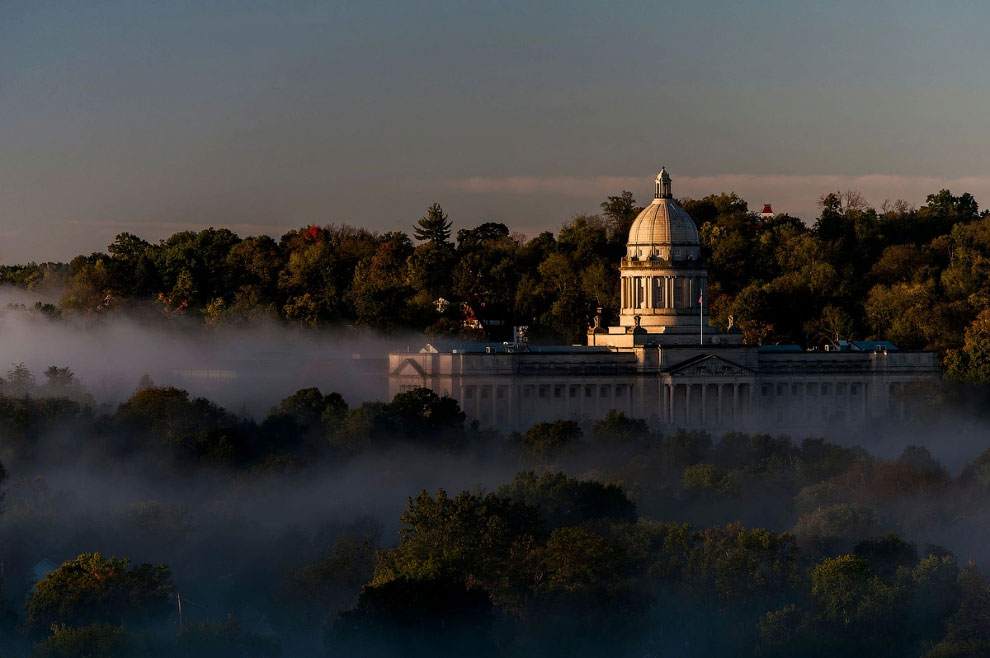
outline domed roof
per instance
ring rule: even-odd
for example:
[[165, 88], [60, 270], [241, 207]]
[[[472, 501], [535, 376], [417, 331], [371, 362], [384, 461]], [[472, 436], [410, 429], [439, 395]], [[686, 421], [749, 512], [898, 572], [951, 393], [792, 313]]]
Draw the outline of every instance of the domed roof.
[[699, 238], [697, 228], [691, 217], [671, 196], [670, 187], [671, 180], [664, 167], [656, 177], [656, 197], [651, 204], [642, 210], [631, 226], [627, 245], [699, 245]]

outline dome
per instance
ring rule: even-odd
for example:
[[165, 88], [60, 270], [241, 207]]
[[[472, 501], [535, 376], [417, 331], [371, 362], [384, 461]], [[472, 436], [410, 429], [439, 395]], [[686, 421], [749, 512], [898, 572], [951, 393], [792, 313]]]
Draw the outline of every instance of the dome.
[[694, 221], [674, 199], [657, 198], [639, 214], [631, 226], [628, 241], [628, 245], [674, 245], [697, 246], [699, 242], [699, 235]]
[[700, 245], [697, 228], [694, 222], [684, 209], [671, 196], [671, 178], [664, 167], [656, 177], [655, 197], [652, 203], [641, 211], [631, 226], [627, 245], [632, 246], [676, 245], [693, 246]]

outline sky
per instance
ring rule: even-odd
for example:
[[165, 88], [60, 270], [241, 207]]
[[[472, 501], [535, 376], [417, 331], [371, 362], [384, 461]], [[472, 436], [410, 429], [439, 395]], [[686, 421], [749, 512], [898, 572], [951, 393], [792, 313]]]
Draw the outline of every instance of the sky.
[[542, 2], [333, 2], [310, 0], [0, 0], [0, 263], [59, 260], [102, 249], [124, 230], [154, 241], [181, 230], [226, 226], [242, 235], [282, 232], [309, 224], [346, 223], [380, 231], [409, 229], [433, 201], [441, 203], [458, 229], [496, 220], [528, 235], [557, 228], [576, 214], [596, 212], [605, 196], [629, 189], [641, 203], [648, 202], [657, 169], [666, 165], [677, 197], [735, 191], [759, 211], [763, 203], [813, 222], [820, 194], [856, 188], [874, 205], [900, 197], [916, 205], [941, 188], [972, 193], [983, 208], [990, 205], [990, 3], [983, 1], [762, 1]]

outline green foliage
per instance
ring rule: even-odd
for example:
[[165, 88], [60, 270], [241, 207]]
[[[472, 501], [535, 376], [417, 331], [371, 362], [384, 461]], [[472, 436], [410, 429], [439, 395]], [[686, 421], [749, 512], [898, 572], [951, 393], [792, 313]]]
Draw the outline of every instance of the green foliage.
[[719, 468], [711, 464], [697, 464], [685, 468], [682, 475], [681, 492], [683, 497], [712, 499], [737, 494], [739, 489], [738, 485], [732, 473]]
[[438, 245], [447, 242], [450, 236], [451, 223], [448, 219], [447, 215], [442, 209], [438, 203], [434, 203], [428, 208], [426, 216], [419, 219], [414, 229], [415, 238], [420, 241], [428, 241]]
[[281, 586], [279, 598], [292, 609], [293, 615], [302, 616], [297, 622], [306, 621], [317, 625], [326, 619], [328, 614], [335, 614], [355, 604], [354, 593], [372, 578], [376, 561], [375, 548], [377, 537], [370, 535], [359, 537], [336, 537], [329, 555], [301, 569], [290, 572]]
[[120, 406], [116, 419], [123, 430], [153, 439], [152, 447], [159, 447], [175, 456], [197, 456], [218, 464], [227, 464], [243, 460], [249, 457], [251, 449], [237, 419], [232, 415], [204, 398], [190, 400], [187, 392], [173, 387], [154, 387], [141, 390]]
[[581, 440], [582, 432], [577, 422], [568, 420], [558, 420], [550, 422], [543, 422], [535, 424], [524, 433], [521, 440], [522, 446], [533, 456], [545, 462], [564, 451], [575, 446]]
[[627, 417], [623, 412], [612, 409], [607, 412], [604, 418], [594, 421], [592, 425], [592, 441], [604, 445], [623, 445], [652, 438], [652, 434], [649, 429], [645, 420]]
[[[190, 315], [211, 326], [268, 317], [309, 326], [354, 322], [389, 335], [400, 327], [456, 335], [467, 317], [458, 309], [469, 308], [488, 339], [507, 340], [511, 325], [528, 324], [533, 341], [583, 342], [590, 319], [602, 308], [606, 324], [618, 314], [618, 267], [629, 227], [640, 209], [630, 192], [624, 191], [601, 202], [602, 215], [576, 215], [554, 235], [546, 231], [527, 241], [495, 221], [456, 230], [457, 245], [451, 243], [452, 222], [437, 203], [413, 227], [417, 246], [403, 233], [376, 234], [350, 226], [311, 226], [288, 232], [278, 242], [267, 236], [240, 237], [222, 228], [179, 232], [155, 244], [128, 233], [119, 234], [105, 252], [78, 256], [67, 265], [50, 263], [0, 267], [0, 280], [32, 290], [63, 291], [59, 308], [39, 306], [36, 311], [47, 316], [111, 313], [136, 307], [157, 309], [167, 317]], [[930, 348], [946, 353], [952, 377], [965, 382], [986, 381], [979, 315], [990, 303], [990, 213], [981, 213], [973, 196], [944, 190], [928, 195], [925, 206], [913, 209], [901, 201], [872, 209], [858, 192], [828, 192], [820, 198], [820, 215], [807, 223], [785, 214], [763, 219], [733, 192], [682, 201], [697, 224], [708, 272], [709, 309], [715, 326], [739, 329], [747, 343], [774, 341], [816, 346], [854, 338], [885, 338], [904, 348]], [[433, 305], [441, 296], [450, 303], [448, 313], [438, 313]]]
[[36, 584], [25, 603], [26, 623], [31, 629], [42, 629], [54, 624], [82, 625], [92, 623], [121, 623], [128, 621], [160, 618], [170, 610], [175, 589], [168, 566], [147, 564], [131, 567], [130, 560], [104, 557], [99, 553], [85, 553], [61, 565]]
[[985, 385], [990, 384], [990, 308], [981, 311], [965, 331], [965, 343], [961, 348], [948, 351], [945, 361], [946, 372], [947, 376], [961, 382]]
[[31, 651], [31, 658], [82, 658], [111, 657], [133, 655], [135, 648], [133, 640], [122, 626], [95, 622], [87, 626], [74, 627], [63, 624], [52, 624], [50, 637], [36, 644]]
[[595, 481], [583, 481], [567, 477], [564, 473], [544, 472], [538, 479], [534, 471], [525, 471], [516, 474], [512, 482], [499, 488], [497, 494], [538, 509], [546, 526], [550, 528], [579, 525], [586, 522], [606, 519], [618, 522], [636, 522], [635, 506], [618, 486], [611, 484], [606, 485]]
[[903, 601], [903, 591], [896, 586], [887, 584], [871, 572], [865, 559], [850, 554], [834, 558], [828, 558], [814, 568], [811, 574], [811, 595], [820, 620], [845, 631], [865, 633], [887, 630]]
[[543, 535], [543, 527], [537, 509], [494, 494], [484, 496], [463, 492], [452, 499], [441, 488], [433, 498], [425, 491], [410, 499], [401, 517], [400, 542], [398, 547], [380, 556], [372, 583], [381, 584], [400, 578], [415, 580], [446, 579], [471, 585], [478, 583], [497, 598], [511, 595], [511, 583], [505, 582], [509, 572], [508, 566], [521, 556], [536, 539]]
[[843, 503], [821, 507], [800, 517], [793, 529], [794, 535], [809, 547], [813, 546], [824, 552], [836, 552], [845, 548], [850, 548], [856, 543], [866, 538], [881, 534], [882, 527], [875, 511], [858, 503], [848, 504]]

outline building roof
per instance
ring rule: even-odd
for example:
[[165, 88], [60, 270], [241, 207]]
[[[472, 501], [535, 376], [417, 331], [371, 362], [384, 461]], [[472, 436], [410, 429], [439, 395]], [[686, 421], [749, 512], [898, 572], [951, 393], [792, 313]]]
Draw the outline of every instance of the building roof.
[[691, 245], [699, 245], [699, 238], [697, 228], [691, 216], [672, 198], [655, 198], [652, 203], [641, 211], [631, 226], [628, 241], [629, 245], [668, 245], [672, 244]]
[[760, 345], [758, 348], [759, 352], [784, 353], [804, 352], [803, 348], [799, 345], [795, 344], [776, 344], [774, 345]]
[[554, 354], [595, 353], [610, 353], [609, 348], [604, 346], [556, 345], [532, 345], [525, 343], [508, 343], [459, 341], [451, 340], [442, 340], [429, 343], [420, 350], [421, 353], [457, 353], [468, 354], [491, 353], [531, 353]]
[[641, 211], [631, 226], [627, 243], [629, 245], [669, 245], [674, 244], [694, 246], [700, 244], [696, 225], [686, 211], [673, 199], [671, 191], [671, 178], [664, 167], [656, 177], [656, 189], [654, 201]]
[[870, 340], [868, 341], [839, 341], [840, 349], [845, 348], [852, 351], [899, 351], [898, 347], [889, 341], [883, 340]]

